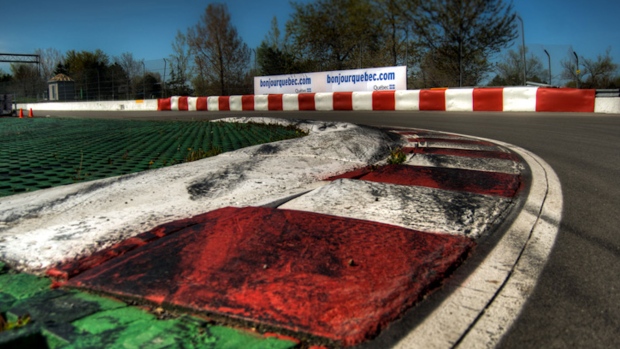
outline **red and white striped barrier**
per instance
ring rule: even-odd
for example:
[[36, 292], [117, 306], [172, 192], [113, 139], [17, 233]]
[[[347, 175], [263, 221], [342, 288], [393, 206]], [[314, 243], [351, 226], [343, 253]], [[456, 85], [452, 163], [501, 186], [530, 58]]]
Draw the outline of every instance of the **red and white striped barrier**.
[[505, 87], [495, 88], [441, 89], [362, 92], [313, 93], [200, 97], [172, 97], [158, 100], [158, 110], [199, 111], [286, 111], [309, 110], [325, 111], [338, 110], [402, 110], [425, 111], [458, 111], [462, 112], [485, 111], [526, 112], [611, 112], [620, 112], [620, 100], [615, 102], [616, 106], [603, 103], [598, 103], [593, 89], [547, 88], [531, 87]]

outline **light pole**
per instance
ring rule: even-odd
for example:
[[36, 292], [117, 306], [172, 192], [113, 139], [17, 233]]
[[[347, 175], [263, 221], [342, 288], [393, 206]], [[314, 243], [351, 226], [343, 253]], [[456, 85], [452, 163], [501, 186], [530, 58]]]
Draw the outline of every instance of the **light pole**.
[[551, 85], [552, 85], [551, 81], [552, 79], [551, 68], [551, 64], [550, 55], [546, 49], [544, 49], [544, 51], [548, 57], [548, 63], [549, 77], [548, 84]]
[[146, 99], [145, 86], [145, 79], [146, 75], [145, 66], [144, 60], [141, 61], [141, 62], [143, 66], [143, 100]]
[[164, 62], [164, 69], [163, 82], [163, 86], [162, 97], [165, 98], [166, 96], [166, 67], [167, 63], [166, 58], [163, 58]]
[[576, 63], [577, 67], [576, 72], [576, 87], [579, 88], [579, 73], [580, 75], [579, 62], [578, 55], [577, 55], [574, 50], [573, 53], [576, 59]]
[[96, 70], [97, 74], [98, 90], [98, 100], [101, 101], [100, 86], [100, 78], [99, 69], [97, 66]]
[[526, 49], [525, 45], [524, 28], [524, 24], [522, 19], [519, 14], [515, 17], [520, 21], [521, 25], [522, 47], [523, 51], [522, 55], [523, 63], [523, 84], [525, 87], [526, 83]]
[[[250, 49], [253, 54], [254, 59], [253, 70], [254, 70], [254, 74], [257, 75], [256, 71], [257, 69], [257, 49], [252, 48]], [[252, 57], [250, 57], [250, 69], [252, 69]]]

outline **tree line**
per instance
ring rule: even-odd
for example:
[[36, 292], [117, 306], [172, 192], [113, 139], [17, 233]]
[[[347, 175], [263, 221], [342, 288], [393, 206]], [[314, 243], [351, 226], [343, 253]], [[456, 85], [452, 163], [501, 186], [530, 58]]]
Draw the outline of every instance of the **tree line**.
[[[258, 48], [252, 50], [243, 42], [231, 20], [226, 5], [213, 3], [207, 7], [199, 22], [184, 33], [179, 31], [173, 43], [173, 53], [170, 57], [175, 90], [178, 94], [219, 95], [252, 93], [252, 77], [257, 76], [289, 74], [321, 71], [404, 65], [408, 68], [408, 89], [436, 87], [479, 86], [487, 81], [489, 86], [510, 86], [523, 85], [524, 55], [528, 47], [519, 47], [498, 57], [499, 53], [510, 47], [518, 36], [517, 16], [511, 3], [500, 0], [316, 0], [309, 3], [292, 3], [293, 13], [286, 23], [282, 32], [276, 18], [272, 18], [271, 27]], [[620, 88], [618, 67], [608, 49], [604, 55], [599, 55], [594, 59], [581, 57], [581, 63], [579, 68], [570, 53], [561, 61], [563, 69], [557, 81], [564, 80], [569, 87], [596, 88]], [[553, 84], [538, 57], [530, 54], [525, 59], [526, 81]]]
[[[240, 36], [225, 4], [208, 4], [198, 22], [184, 31], [178, 31], [172, 43], [172, 53], [166, 60], [169, 73], [163, 82], [159, 73], [146, 72], [143, 60], [136, 60], [130, 52], [110, 58], [102, 51], [69, 51], [63, 55], [53, 49], [37, 50], [41, 57], [41, 69], [22, 64], [11, 64], [11, 74], [0, 73], [0, 85], [13, 82], [25, 95], [44, 90], [47, 79], [58, 73], [65, 73], [75, 80], [78, 99], [105, 99], [146, 98], [169, 95], [224, 95], [253, 93], [253, 77], [258, 76], [403, 65], [408, 67], [408, 89], [438, 87], [479, 86], [487, 81], [490, 86], [510, 86], [523, 85], [525, 67], [525, 81], [552, 84], [540, 60], [523, 46], [507, 51], [519, 36], [517, 17], [511, 2], [500, 0], [316, 0], [309, 3], [292, 3], [293, 12], [281, 30], [276, 18], [272, 20], [270, 29], [258, 47], [251, 50]], [[566, 86], [588, 88], [620, 88], [618, 69], [609, 49], [593, 59], [581, 56], [579, 69], [570, 53], [562, 62], [561, 78]]]
[[117, 57], [110, 57], [101, 50], [89, 51], [80, 51], [70, 50], [64, 54], [53, 48], [35, 50], [35, 54], [39, 56], [39, 64], [11, 63], [9, 74], [0, 71], [0, 93], [11, 93], [21, 100], [36, 100], [46, 99], [48, 81], [59, 74], [63, 74], [74, 80], [75, 94], [71, 99], [78, 100], [117, 100], [155, 98], [162, 96], [162, 76], [157, 72], [146, 71], [144, 67], [144, 60], [138, 60], [134, 58], [132, 53], [124, 53]]

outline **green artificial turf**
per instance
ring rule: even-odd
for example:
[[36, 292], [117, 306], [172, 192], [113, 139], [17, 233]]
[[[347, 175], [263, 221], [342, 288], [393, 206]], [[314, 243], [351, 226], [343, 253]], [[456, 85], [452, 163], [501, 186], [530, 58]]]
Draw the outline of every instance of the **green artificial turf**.
[[62, 185], [116, 176], [168, 166], [254, 145], [303, 136], [304, 133], [294, 128], [260, 124], [247, 124], [201, 121], [154, 121], [42, 118], [25, 119], [11, 118], [0, 118], [0, 197]]

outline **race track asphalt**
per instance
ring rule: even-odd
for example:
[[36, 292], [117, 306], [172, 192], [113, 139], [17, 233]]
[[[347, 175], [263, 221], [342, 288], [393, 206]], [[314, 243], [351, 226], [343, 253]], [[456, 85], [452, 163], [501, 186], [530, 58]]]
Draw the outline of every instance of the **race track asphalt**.
[[620, 115], [572, 113], [526, 113], [390, 112], [334, 111], [330, 112], [133, 112], [116, 113], [102, 112], [41, 112], [41, 114], [88, 117], [144, 119], [214, 119], [233, 116], [265, 116], [285, 118], [339, 121], [378, 126], [396, 126], [421, 128], [458, 133], [493, 139], [517, 145], [538, 155], [550, 164], [560, 178], [564, 200], [564, 210], [558, 236], [549, 260], [536, 287], [518, 319], [500, 344], [500, 348], [605, 348], [620, 347], [620, 236], [620, 218], [617, 214], [620, 203]]

